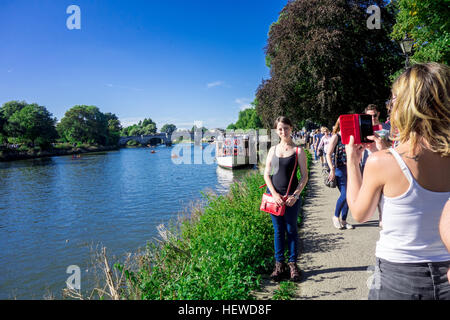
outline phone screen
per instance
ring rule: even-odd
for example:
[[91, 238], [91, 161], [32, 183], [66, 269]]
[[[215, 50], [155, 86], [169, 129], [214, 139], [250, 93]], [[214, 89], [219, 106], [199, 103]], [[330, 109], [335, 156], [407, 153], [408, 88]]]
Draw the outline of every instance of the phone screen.
[[360, 115], [359, 118], [361, 142], [369, 143], [374, 141], [371, 141], [365, 137], [369, 136], [373, 135], [373, 130], [372, 119], [371, 115]]

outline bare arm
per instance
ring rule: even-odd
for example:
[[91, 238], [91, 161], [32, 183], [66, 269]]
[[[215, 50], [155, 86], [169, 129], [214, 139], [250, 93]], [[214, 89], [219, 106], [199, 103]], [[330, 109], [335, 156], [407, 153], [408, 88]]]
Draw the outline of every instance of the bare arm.
[[272, 167], [272, 163], [275, 152], [275, 147], [271, 147], [268, 153], [268, 155], [266, 159], [266, 164], [264, 172], [264, 179], [271, 193], [278, 205], [283, 205], [284, 203], [283, 199], [281, 198], [280, 194], [277, 193], [273, 185], [270, 175], [271, 175]]
[[301, 178], [297, 187], [295, 191], [294, 190], [294, 194], [300, 196], [300, 195], [307, 183], [309, 178], [308, 176], [307, 165], [307, 160], [306, 155], [303, 149], [304, 148], [299, 147], [298, 158], [298, 162], [300, 169], [301, 174]]
[[439, 228], [441, 237], [443, 242], [447, 248], [447, 249], [450, 253], [450, 199], [449, 199], [444, 207], [441, 217]]
[[375, 211], [379, 201], [382, 189], [385, 183], [383, 175], [383, 166], [386, 165], [383, 161], [383, 151], [372, 154], [368, 159], [365, 166], [364, 175], [364, 180], [362, 177], [359, 165], [364, 148], [360, 145], [353, 145], [354, 140], [351, 136], [349, 145], [346, 146], [347, 160], [347, 203], [354, 219], [359, 222], [365, 222], [372, 216]]

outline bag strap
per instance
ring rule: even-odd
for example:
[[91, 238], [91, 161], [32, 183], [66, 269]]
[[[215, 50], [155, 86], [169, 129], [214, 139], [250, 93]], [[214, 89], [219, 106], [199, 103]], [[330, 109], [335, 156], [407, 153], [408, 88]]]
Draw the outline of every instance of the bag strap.
[[296, 152], [295, 150], [296, 155], [294, 167], [293, 171], [291, 175], [290, 181], [288, 187], [285, 197], [287, 197], [289, 194], [289, 192], [293, 178], [294, 174], [296, 173], [296, 169], [298, 156], [298, 147], [296, 147]]
[[[294, 169], [292, 173], [288, 187], [286, 197], [289, 193], [289, 190], [290, 188], [293, 176], [296, 171], [296, 168], [298, 156], [298, 147], [296, 147], [296, 152], [295, 150], [296, 156], [294, 167]], [[267, 186], [267, 184], [263, 184], [263, 185], [258, 188], [260, 189]]]

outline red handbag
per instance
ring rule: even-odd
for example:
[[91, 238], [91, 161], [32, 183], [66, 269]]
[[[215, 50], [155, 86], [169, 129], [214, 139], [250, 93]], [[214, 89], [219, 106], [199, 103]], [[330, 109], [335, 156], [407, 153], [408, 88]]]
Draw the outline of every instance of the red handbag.
[[[276, 203], [272, 195], [268, 193], [264, 193], [262, 197], [261, 205], [260, 206], [260, 210], [274, 215], [277, 216], [283, 216], [285, 212], [286, 207], [285, 203], [284, 205], [280, 206]], [[296, 171], [297, 162], [298, 154], [298, 148], [297, 146], [295, 153], [296, 151], [296, 157], [293, 171], [290, 180], [287, 191], [285, 196], [282, 197], [283, 201], [286, 201], [287, 197], [288, 197], [291, 184], [294, 174]], [[266, 186], [267, 185], [265, 184], [261, 186], [258, 188], [262, 188]]]

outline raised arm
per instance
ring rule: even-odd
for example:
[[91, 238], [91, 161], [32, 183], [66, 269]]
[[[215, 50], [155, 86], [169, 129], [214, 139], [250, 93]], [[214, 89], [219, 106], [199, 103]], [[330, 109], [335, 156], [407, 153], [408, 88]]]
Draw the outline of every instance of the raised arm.
[[364, 148], [362, 145], [353, 145], [354, 140], [351, 136], [350, 143], [346, 146], [347, 160], [347, 203], [354, 219], [358, 222], [364, 222], [370, 219], [375, 211], [380, 198], [382, 189], [385, 184], [385, 178], [383, 174], [385, 166], [390, 164], [386, 163], [385, 155], [386, 151], [380, 151], [370, 155], [366, 163], [364, 171], [364, 179], [362, 176], [359, 165]]

